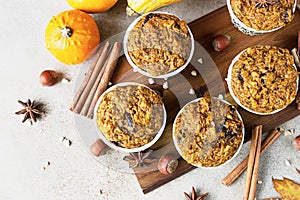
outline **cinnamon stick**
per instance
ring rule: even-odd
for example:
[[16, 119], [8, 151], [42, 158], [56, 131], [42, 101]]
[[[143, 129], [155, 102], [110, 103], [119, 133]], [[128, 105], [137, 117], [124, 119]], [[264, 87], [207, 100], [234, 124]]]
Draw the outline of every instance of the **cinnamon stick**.
[[300, 29], [298, 32], [298, 57], [300, 54]]
[[104, 45], [103, 51], [101, 53], [93, 71], [83, 92], [78, 101], [78, 102], [73, 110], [76, 113], [80, 113], [84, 104], [85, 103], [88, 96], [94, 83], [95, 83], [96, 79], [99, 74], [100, 71], [103, 66], [103, 62], [104, 63], [107, 56], [107, 55], [109, 44], [107, 41]]
[[296, 99], [297, 109], [300, 110], [300, 88], [298, 88], [298, 93], [297, 91]]
[[70, 109], [72, 112], [78, 102], [79, 99], [87, 84], [91, 76], [91, 75], [95, 68], [97, 62], [102, 52], [105, 45], [101, 45], [101, 46], [98, 51], [93, 60], [88, 71], [85, 76], [84, 79], [76, 93], [73, 99], [73, 101], [70, 107]]
[[262, 127], [260, 124], [259, 129], [258, 136], [257, 147], [255, 155], [254, 168], [252, 174], [251, 184], [250, 189], [249, 198], [247, 199], [251, 200], [254, 200], [255, 198], [256, 187], [258, 178], [259, 165], [260, 159], [261, 144], [262, 132]]
[[104, 71], [99, 83], [97, 89], [90, 106], [88, 112], [87, 117], [91, 118], [93, 117], [94, 109], [95, 106], [98, 100], [101, 95], [106, 89], [110, 80], [111, 79], [118, 61], [119, 55], [122, 47], [122, 43], [118, 42], [115, 42], [113, 46], [106, 63], [105, 64]]
[[[249, 155], [246, 157], [245, 157], [243, 161], [235, 168], [223, 179], [221, 183], [226, 186], [228, 186], [232, 184], [247, 168], [248, 161], [249, 157]], [[261, 147], [261, 151], [260, 154], [263, 154], [277, 139], [282, 134], [276, 129], [274, 129], [264, 140], [262, 143]]]
[[[108, 59], [106, 59], [105, 63], [98, 63], [103, 65], [90, 91], [89, 92], [87, 99], [85, 101], [81, 111], [80, 114], [87, 117], [88, 111], [90, 107], [96, 91], [104, 72], [107, 64]], [[110, 54], [110, 52], [109, 50], [106, 57], [108, 58]]]
[[254, 200], [256, 188], [256, 186], [258, 174], [259, 160], [260, 156], [261, 144], [262, 126], [260, 125], [254, 128], [252, 132], [252, 136], [251, 140], [250, 151], [249, 156], [247, 173], [243, 199], [246, 200]]

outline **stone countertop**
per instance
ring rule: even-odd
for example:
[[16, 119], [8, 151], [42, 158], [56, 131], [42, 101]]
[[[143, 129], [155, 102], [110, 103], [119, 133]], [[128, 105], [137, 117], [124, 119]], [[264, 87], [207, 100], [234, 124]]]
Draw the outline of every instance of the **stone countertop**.
[[[145, 195], [142, 193], [134, 174], [118, 172], [102, 165], [92, 158], [83, 145], [75, 127], [74, 116], [68, 109], [73, 96], [75, 80], [80, 70], [80, 65], [74, 66], [67, 66], [60, 63], [46, 50], [44, 40], [45, 27], [52, 16], [72, 8], [64, 1], [12, 0], [1, 5], [0, 12], [0, 19], [2, 27], [0, 34], [2, 62], [0, 64], [2, 71], [0, 88], [2, 92], [1, 99], [3, 103], [0, 118], [1, 125], [0, 146], [1, 170], [0, 199], [110, 199], [134, 200], [149, 199], [161, 200], [170, 199], [185, 199], [182, 192], [190, 192], [193, 185], [200, 193], [209, 192], [208, 200], [242, 199], [245, 175], [242, 175], [231, 187], [223, 187], [219, 181], [249, 153], [249, 143], [244, 145], [239, 155], [230, 164], [215, 170], [209, 170], [197, 169]], [[300, 116], [283, 125], [286, 129], [294, 128], [296, 132], [291, 136], [281, 136], [266, 152], [261, 158], [259, 173], [259, 179], [263, 183], [257, 185], [257, 199], [279, 196], [273, 188], [271, 181], [272, 177], [277, 178], [288, 177], [299, 183], [300, 177], [293, 168], [285, 164], [285, 160], [289, 160], [294, 165], [300, 168], [300, 154], [292, 145], [293, 138], [300, 133]], [[102, 40], [125, 30], [134, 19], [125, 15], [126, 1], [120, 0], [109, 12], [94, 15], [100, 29]], [[160, 9], [177, 15], [188, 21], [196, 19], [224, 5], [226, 1], [216, 0], [185, 0], [185, 1]], [[21, 108], [17, 102], [18, 98], [25, 101], [29, 98], [40, 101], [46, 104], [48, 112], [37, 124], [21, 123], [22, 117], [13, 113]], [[43, 88], [39, 83], [38, 79], [39, 75], [45, 69], [54, 69], [64, 73], [72, 81], [66, 84], [61, 83], [49, 88]], [[69, 148], [58, 140], [64, 136], [73, 141]]]

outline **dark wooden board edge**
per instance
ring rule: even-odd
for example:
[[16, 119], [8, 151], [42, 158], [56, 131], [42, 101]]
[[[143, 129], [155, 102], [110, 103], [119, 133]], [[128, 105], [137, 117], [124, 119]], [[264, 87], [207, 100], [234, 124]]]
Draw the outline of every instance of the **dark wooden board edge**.
[[[252, 40], [252, 43], [276, 45], [276, 41], [276, 37], [270, 39], [275, 41], [270, 43], [266, 42], [263, 37], [253, 37], [242, 34], [238, 30], [234, 28], [231, 22], [226, 6], [224, 6], [204, 16], [189, 23], [189, 25], [194, 35], [195, 40], [201, 44], [210, 54], [213, 59], [217, 65], [221, 63], [226, 61], [226, 64], [222, 64], [228, 66], [231, 61], [236, 54], [236, 53], [221, 52], [217, 52], [213, 51], [211, 44], [212, 39], [218, 34], [224, 33], [222, 32], [212, 32], [208, 30], [215, 29], [216, 23], [219, 26], [218, 31], [226, 30], [226, 27], [231, 26], [230, 30], [226, 33], [230, 35], [234, 32], [235, 35], [239, 35], [247, 40]], [[142, 190], [144, 194], [146, 194], [171, 181], [195, 169], [195, 167], [188, 164], [182, 159], [180, 159], [178, 168], [173, 174], [169, 175], [163, 175], [158, 171], [154, 171], [147, 173], [137, 173], [135, 174]], [[278, 126], [278, 125], [290, 120], [299, 115], [300, 113], [296, 108], [295, 102], [294, 102], [285, 109], [279, 113], [267, 116], [260, 116], [260, 118], [267, 118], [270, 122], [262, 128], [264, 133], [272, 130]], [[251, 125], [246, 128], [246, 132], [251, 132], [251, 126], [257, 124], [252, 124], [253, 119], [258, 117], [255, 115], [248, 112], [241, 108], [237, 108], [242, 116], [248, 116], [243, 120], [251, 124]], [[193, 27], [204, 23], [202, 22], [206, 21], [205, 25], [208, 25], [202, 30], [194, 30]], [[296, 35], [292, 35], [286, 39], [290, 41], [285, 42], [291, 44], [291, 41], [296, 41]], [[247, 42], [243, 42], [245, 43], [241, 43], [239, 51], [240, 51], [248, 47]], [[281, 33], [286, 31], [286, 27], [276, 32], [280, 35]], [[215, 22], [216, 17], [224, 19], [223, 21]], [[231, 41], [232, 45], [237, 45], [236, 41]], [[249, 136], [244, 139], [248, 142], [250, 134], [247, 135]], [[221, 68], [221, 70], [225, 70], [227, 73], [227, 68]], [[299, 9], [295, 13], [299, 15]], [[290, 45], [285, 48], [292, 48]], [[300, 25], [297, 29], [300, 30]], [[294, 26], [291, 23], [290, 26]], [[284, 118], [279, 116], [285, 116]], [[276, 124], [274, 121], [276, 118]], [[294, 32], [298, 32], [297, 30]], [[201, 34], [197, 33], [201, 32]], [[292, 29], [291, 27], [288, 28]]]
[[[191, 171], [197, 167], [192, 166], [187, 163], [181, 158], [180, 160], [179, 158], [179, 163], [178, 167], [174, 173], [167, 175], [162, 174], [158, 171], [154, 171], [146, 173], [138, 173], [134, 175], [137, 177], [137, 178], [144, 194], [146, 194], [169, 182]], [[148, 182], [148, 181], [155, 180], [155, 184], [151, 184], [146, 187], [142, 187], [144, 179], [145, 180]]]

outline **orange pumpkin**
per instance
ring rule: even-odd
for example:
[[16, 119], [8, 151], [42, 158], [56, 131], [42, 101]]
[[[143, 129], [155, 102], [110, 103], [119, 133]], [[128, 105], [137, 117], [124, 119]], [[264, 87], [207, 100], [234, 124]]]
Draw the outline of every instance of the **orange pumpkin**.
[[118, 0], [66, 0], [69, 4], [71, 6], [76, 9], [78, 9], [87, 12], [93, 13], [104, 12], [108, 10], [116, 4]]
[[70, 10], [61, 13], [51, 19], [47, 26], [45, 33], [45, 37], [46, 47], [52, 54], [55, 57], [60, 61], [66, 64], [78, 64], [83, 62], [91, 56], [93, 49], [95, 49], [100, 42], [100, 36], [99, 32], [98, 27], [94, 19], [89, 15], [81, 11], [77, 10]]

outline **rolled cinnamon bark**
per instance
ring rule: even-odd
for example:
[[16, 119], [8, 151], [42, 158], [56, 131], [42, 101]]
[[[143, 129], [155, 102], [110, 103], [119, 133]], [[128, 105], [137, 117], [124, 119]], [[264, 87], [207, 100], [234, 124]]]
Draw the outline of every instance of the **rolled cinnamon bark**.
[[[91, 104], [96, 92], [98, 85], [99, 84], [102, 77], [104, 73], [105, 69], [107, 65], [106, 66], [107, 62], [107, 58], [104, 64], [102, 63], [100, 63], [104, 65], [100, 67], [102, 68], [101, 69], [98, 76], [97, 77], [97, 78], [92, 87], [91, 90], [90, 90], [86, 100], [85, 101], [81, 111], [80, 114], [84, 116], [87, 116], [89, 108], [90, 108]], [[107, 57], [109, 56], [110, 52], [108, 52]]]
[[103, 46], [102, 44], [98, 51], [88, 71], [85, 76], [83, 81], [76, 93], [73, 99], [73, 101], [70, 107], [70, 110], [73, 111], [78, 102], [79, 99], [86, 86], [87, 85], [92, 73], [94, 70], [97, 62], [103, 50], [106, 45], [105, 43]]
[[117, 65], [120, 54], [122, 47], [122, 43], [118, 42], [114, 43], [114, 44], [105, 64], [104, 68], [105, 68], [104, 72], [97, 87], [97, 89], [90, 106], [88, 112], [87, 117], [91, 118], [93, 117], [94, 109], [95, 106], [98, 100], [101, 95], [106, 89], [111, 78], [115, 70], [116, 65]]
[[261, 145], [262, 126], [260, 125], [254, 128], [252, 132], [251, 144], [250, 149], [249, 157], [247, 169], [246, 181], [244, 191], [244, 195], [243, 199], [246, 200], [254, 200], [254, 199], [256, 188], [258, 173], [259, 162]]
[[95, 82], [104, 63], [107, 56], [109, 44], [107, 41], [104, 45], [104, 47], [98, 59], [94, 69], [88, 80], [88, 82], [81, 95], [74, 109], [73, 108], [73, 112], [78, 113], [80, 113], [85, 102], [91, 90], [93, 85]]
[[[249, 155], [235, 168], [222, 180], [222, 184], [226, 186], [228, 186], [232, 184], [247, 168], [248, 161], [249, 157]], [[274, 129], [264, 140], [262, 143], [261, 152], [262, 155], [266, 150], [269, 147], [280, 137], [281, 133], [276, 129]]]

